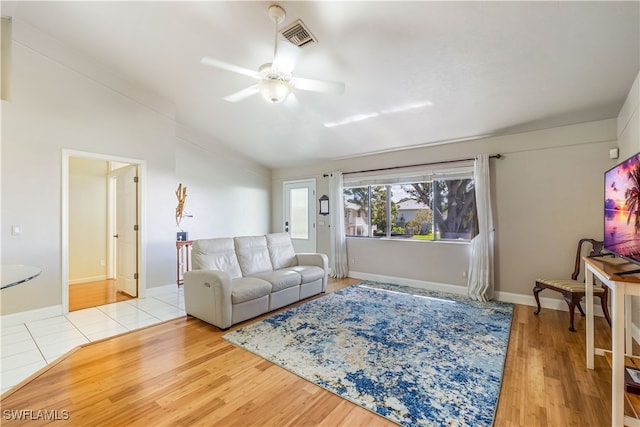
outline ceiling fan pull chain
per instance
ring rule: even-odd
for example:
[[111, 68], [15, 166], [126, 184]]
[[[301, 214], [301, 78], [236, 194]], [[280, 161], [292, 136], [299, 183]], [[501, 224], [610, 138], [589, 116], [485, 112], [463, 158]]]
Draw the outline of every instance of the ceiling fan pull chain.
[[275, 59], [277, 54], [278, 36], [278, 19], [275, 19], [274, 22], [275, 27], [274, 42], [274, 59]]

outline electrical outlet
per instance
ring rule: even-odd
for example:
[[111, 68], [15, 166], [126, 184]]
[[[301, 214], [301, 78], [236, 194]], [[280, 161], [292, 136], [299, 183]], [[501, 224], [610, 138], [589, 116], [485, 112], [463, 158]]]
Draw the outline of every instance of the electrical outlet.
[[351, 265], [355, 265], [355, 260], [353, 257], [351, 260]]
[[11, 228], [11, 235], [17, 236], [22, 234], [22, 227], [19, 225], [12, 225]]
[[106, 264], [105, 260], [100, 260], [100, 266], [103, 266], [103, 268]]

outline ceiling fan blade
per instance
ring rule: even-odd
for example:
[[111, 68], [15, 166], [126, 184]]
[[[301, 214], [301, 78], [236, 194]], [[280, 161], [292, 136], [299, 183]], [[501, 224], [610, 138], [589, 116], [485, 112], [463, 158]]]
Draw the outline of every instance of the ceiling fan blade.
[[201, 63], [220, 69], [237, 73], [258, 79], [261, 79], [260, 73], [257, 71], [238, 66], [219, 60], [209, 57], [204, 57], [201, 59]]
[[330, 81], [309, 79], [303, 78], [295, 77], [291, 79], [295, 88], [301, 90], [325, 93], [340, 94], [344, 93], [345, 88], [345, 84], [341, 82]]
[[276, 54], [273, 63], [274, 68], [287, 74], [291, 74], [296, 65], [302, 50], [298, 47], [286, 40], [280, 40], [277, 46]]
[[259, 92], [258, 84], [256, 84], [234, 93], [222, 98], [226, 101], [231, 102], [238, 102], [247, 98]]

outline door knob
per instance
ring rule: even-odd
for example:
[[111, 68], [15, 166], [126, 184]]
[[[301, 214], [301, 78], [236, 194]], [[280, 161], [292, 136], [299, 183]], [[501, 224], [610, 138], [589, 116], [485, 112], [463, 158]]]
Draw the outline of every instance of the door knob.
[[112, 237], [117, 238], [120, 236], [117, 234], [116, 234]]

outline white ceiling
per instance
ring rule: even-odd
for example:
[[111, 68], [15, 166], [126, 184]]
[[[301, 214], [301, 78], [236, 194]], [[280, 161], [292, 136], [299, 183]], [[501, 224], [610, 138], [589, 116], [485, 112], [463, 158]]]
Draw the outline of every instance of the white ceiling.
[[[253, 84], [252, 78], [201, 65], [200, 58], [206, 55], [251, 69], [271, 60], [273, 52], [273, 25], [266, 13], [271, 2], [226, 1], [204, 2], [3, 2], [2, 11], [46, 33], [112, 69], [115, 73], [166, 98], [176, 106], [177, 121], [241, 152], [272, 168], [498, 134], [516, 132], [616, 117], [640, 67], [640, 2], [597, 2], [416, 2], [324, 1], [278, 2], [288, 13], [283, 26], [301, 18], [320, 43], [303, 49], [293, 76], [342, 81], [347, 85], [343, 96], [294, 91], [298, 105], [268, 104], [258, 95], [238, 103], [228, 103], [221, 98]], [[323, 126], [363, 114], [374, 117], [334, 127]]]

